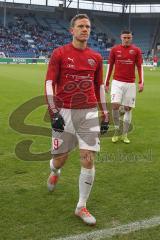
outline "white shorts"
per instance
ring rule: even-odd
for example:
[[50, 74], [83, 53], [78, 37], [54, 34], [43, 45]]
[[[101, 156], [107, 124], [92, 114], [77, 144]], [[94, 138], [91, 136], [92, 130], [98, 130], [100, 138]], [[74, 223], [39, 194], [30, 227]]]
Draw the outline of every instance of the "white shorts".
[[136, 91], [136, 84], [134, 83], [128, 83], [115, 80], [112, 81], [111, 90], [111, 103], [118, 103], [122, 105], [127, 106], [134, 108], [135, 107]]
[[78, 145], [79, 145], [79, 149], [84, 149], [94, 151], [100, 151], [100, 144], [99, 137], [100, 129], [98, 115], [98, 109], [96, 108], [84, 109], [68, 109], [62, 108], [59, 113], [63, 116], [65, 123], [64, 132], [60, 133], [53, 130], [52, 131], [52, 154], [57, 154], [64, 153], [68, 152], [72, 150]]
[[157, 62], [153, 62], [153, 66], [156, 67], [157, 67]]

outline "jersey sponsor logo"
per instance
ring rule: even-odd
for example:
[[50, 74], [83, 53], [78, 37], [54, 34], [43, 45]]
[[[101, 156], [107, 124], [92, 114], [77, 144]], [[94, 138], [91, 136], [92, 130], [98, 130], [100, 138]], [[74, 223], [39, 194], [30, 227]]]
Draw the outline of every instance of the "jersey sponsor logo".
[[64, 91], [68, 93], [70, 92], [70, 93], [76, 90], [77, 91], [78, 89], [84, 91], [84, 92], [87, 91], [93, 87], [93, 84], [91, 80], [86, 80], [88, 79], [84, 80], [83, 80], [79, 82], [80, 81], [71, 81], [67, 83], [64, 87]]
[[90, 81], [94, 80], [94, 76], [93, 76], [90, 74], [84, 75], [70, 74], [66, 74], [66, 79], [72, 81], [74, 80], [75, 81], [90, 80]]
[[122, 60], [117, 60], [117, 62], [119, 62], [123, 64], [127, 64], [125, 65], [129, 64], [133, 64], [133, 61], [131, 59], [125, 60], [120, 59]]
[[94, 59], [88, 59], [88, 63], [89, 63], [91, 67], [94, 67], [96, 62], [95, 61]]

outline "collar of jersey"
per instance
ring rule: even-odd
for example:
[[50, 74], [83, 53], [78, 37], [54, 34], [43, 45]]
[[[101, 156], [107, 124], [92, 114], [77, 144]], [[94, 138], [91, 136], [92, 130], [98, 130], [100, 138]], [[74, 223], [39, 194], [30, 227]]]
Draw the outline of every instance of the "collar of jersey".
[[70, 45], [72, 48], [78, 51], [83, 52], [81, 51], [86, 51], [88, 49], [88, 45], [85, 49], [80, 49], [73, 46], [73, 45], [71, 41]]

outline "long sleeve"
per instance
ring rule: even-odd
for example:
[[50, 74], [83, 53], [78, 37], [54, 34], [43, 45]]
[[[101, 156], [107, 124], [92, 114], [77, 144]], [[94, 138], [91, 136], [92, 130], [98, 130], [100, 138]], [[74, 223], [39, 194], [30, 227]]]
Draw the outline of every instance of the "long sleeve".
[[107, 113], [106, 99], [105, 94], [105, 90], [103, 82], [103, 68], [102, 59], [101, 59], [95, 75], [95, 92], [98, 104], [101, 111], [101, 113], [102, 117], [106, 116], [108, 112]]
[[143, 66], [143, 62], [141, 50], [139, 48], [136, 60], [136, 64], [138, 72], [139, 80], [139, 84], [144, 84], [144, 79]]
[[55, 50], [52, 55], [49, 63], [47, 72], [46, 76], [45, 85], [45, 90], [46, 100], [48, 105], [48, 109], [51, 116], [52, 116], [54, 111], [56, 108], [55, 98], [56, 86], [59, 74], [59, 68], [60, 62], [58, 53]]
[[105, 80], [105, 86], [109, 86], [109, 83], [113, 68], [115, 60], [114, 52], [113, 49], [112, 49], [109, 56], [109, 60], [107, 66], [107, 70]]

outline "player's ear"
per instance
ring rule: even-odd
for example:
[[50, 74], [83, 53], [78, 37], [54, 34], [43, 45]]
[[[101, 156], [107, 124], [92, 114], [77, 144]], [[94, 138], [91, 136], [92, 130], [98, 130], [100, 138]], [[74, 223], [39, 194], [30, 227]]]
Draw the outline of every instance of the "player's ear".
[[69, 31], [73, 36], [73, 28], [70, 28]]

